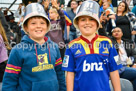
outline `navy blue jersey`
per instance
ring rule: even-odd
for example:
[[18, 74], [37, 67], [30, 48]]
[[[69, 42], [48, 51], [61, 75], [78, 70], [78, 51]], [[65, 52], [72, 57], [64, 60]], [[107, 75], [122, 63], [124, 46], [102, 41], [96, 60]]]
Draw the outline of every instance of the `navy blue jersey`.
[[74, 91], [110, 91], [109, 82], [110, 71], [111, 72], [120, 69], [122, 66], [119, 62], [118, 60], [119, 58], [117, 53], [116, 50], [112, 44], [111, 40], [106, 37], [96, 35], [95, 38], [93, 38], [91, 42], [90, 42], [82, 36], [81, 36], [78, 38], [69, 43], [68, 47], [66, 50], [65, 57], [63, 61], [62, 67], [62, 71], [63, 70], [76, 73], [75, 74], [74, 85]]

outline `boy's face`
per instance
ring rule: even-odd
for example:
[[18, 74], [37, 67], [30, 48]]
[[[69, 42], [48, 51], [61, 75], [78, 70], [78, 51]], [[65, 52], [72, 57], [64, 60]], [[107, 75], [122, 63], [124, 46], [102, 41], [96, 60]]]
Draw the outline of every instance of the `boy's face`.
[[107, 2], [103, 3], [103, 9], [106, 10], [109, 6]]
[[82, 35], [86, 36], [90, 36], [94, 34], [95, 33], [96, 33], [98, 26], [97, 25], [97, 21], [92, 18], [88, 16], [82, 16], [80, 17], [79, 18], [77, 23], [79, 28], [79, 29], [82, 34]]
[[32, 40], [36, 40], [43, 39], [46, 33], [47, 33], [47, 29], [48, 29], [46, 20], [43, 18], [36, 17], [34, 18], [30, 18], [28, 21], [27, 26], [24, 26], [25, 30], [27, 31], [29, 35]]

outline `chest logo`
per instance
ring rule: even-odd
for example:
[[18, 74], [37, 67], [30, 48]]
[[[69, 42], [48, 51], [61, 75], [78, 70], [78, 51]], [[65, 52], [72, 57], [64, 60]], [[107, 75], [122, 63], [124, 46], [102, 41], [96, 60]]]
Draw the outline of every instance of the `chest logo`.
[[96, 63], [97, 62], [92, 63], [88, 63], [87, 64], [86, 59], [83, 64], [83, 72], [94, 71], [103, 71], [103, 66], [102, 68], [103, 63], [102, 62]]
[[37, 72], [46, 70], [53, 69], [53, 65], [48, 63], [48, 60], [47, 53], [43, 54], [38, 55], [38, 66], [32, 68], [32, 72]]

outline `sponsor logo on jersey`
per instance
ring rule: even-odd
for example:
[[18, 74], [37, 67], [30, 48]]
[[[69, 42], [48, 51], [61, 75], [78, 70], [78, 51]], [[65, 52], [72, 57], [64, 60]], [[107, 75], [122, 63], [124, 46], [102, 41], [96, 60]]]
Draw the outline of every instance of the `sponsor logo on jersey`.
[[83, 72], [94, 71], [103, 71], [103, 66], [102, 68], [103, 62], [95, 63], [97, 62], [91, 63], [87, 63], [86, 60], [83, 62]]

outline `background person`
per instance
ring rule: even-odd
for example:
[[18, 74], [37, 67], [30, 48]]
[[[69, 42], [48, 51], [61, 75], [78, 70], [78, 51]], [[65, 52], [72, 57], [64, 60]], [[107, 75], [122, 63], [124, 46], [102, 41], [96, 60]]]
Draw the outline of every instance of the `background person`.
[[3, 76], [5, 71], [6, 63], [6, 62], [8, 59], [8, 50], [10, 50], [11, 49], [9, 45], [8, 39], [7, 39], [5, 31], [2, 25], [1, 20], [0, 22], [0, 91], [1, 91], [2, 85]]
[[120, 77], [126, 79], [127, 79], [132, 82], [134, 89], [134, 91], [136, 91], [136, 50], [133, 42], [129, 41], [131, 40], [122, 39], [123, 33], [121, 29], [122, 28], [116, 27], [116, 28], [112, 30], [112, 38], [113, 36], [112, 40], [114, 45], [116, 45], [116, 49], [118, 53], [121, 60], [121, 63], [123, 66], [124, 67], [119, 70], [120, 74]]
[[[136, 26], [136, 23], [134, 22], [135, 20], [131, 18], [135, 17], [130, 11], [128, 6], [126, 2], [125, 1], [121, 1], [123, 2], [120, 2], [117, 8], [116, 15], [112, 15], [108, 17], [114, 19], [115, 19], [116, 23], [116, 26], [121, 28], [123, 33], [123, 34], [122, 38], [130, 40], [132, 40], [132, 35], [135, 35], [136, 33], [135, 31], [132, 30], [134, 30], [134, 26]], [[108, 25], [107, 32], [108, 30], [110, 37], [111, 35], [112, 26], [110, 22], [109, 23], [109, 27]]]

